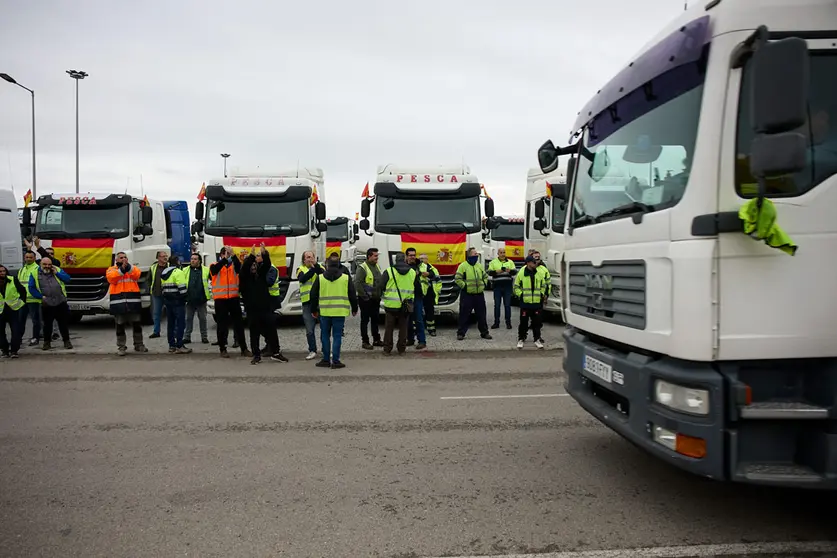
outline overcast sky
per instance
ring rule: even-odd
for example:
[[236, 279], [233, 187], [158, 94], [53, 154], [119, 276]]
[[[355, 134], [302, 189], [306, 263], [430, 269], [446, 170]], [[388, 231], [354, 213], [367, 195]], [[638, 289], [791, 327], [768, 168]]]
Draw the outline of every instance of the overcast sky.
[[[381, 163], [458, 164], [464, 159], [496, 201], [498, 213], [521, 213], [527, 168], [536, 167], [536, 149], [547, 137], [564, 143], [579, 108], [663, 26], [683, 11], [683, 0], [558, 0], [286, 1], [148, 0], [140, 3], [109, 0], [0, 0], [0, 70], [36, 91], [38, 194], [75, 191], [74, 82], [64, 70], [85, 70], [90, 76], [80, 83], [80, 191], [124, 191], [130, 177], [130, 192], [139, 195], [141, 174], [146, 194], [153, 199], [186, 199], [192, 207], [202, 182], [222, 175], [221, 152], [231, 153], [230, 169], [283, 169], [300, 164], [324, 168], [328, 214], [353, 216], [359, 210], [361, 190]], [[19, 198], [31, 185], [31, 113], [28, 92], [0, 80], [0, 189], [13, 186]]]

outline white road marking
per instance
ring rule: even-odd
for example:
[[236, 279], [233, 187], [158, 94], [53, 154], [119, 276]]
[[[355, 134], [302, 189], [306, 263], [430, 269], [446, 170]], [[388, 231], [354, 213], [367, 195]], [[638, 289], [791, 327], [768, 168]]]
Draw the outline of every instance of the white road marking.
[[558, 552], [538, 554], [514, 554], [483, 556], [462, 556], [456, 558], [700, 558], [716, 556], [741, 556], [765, 554], [782, 554], [791, 558], [797, 556], [801, 553], [826, 552], [837, 552], [837, 542], [818, 541], [816, 542], [777, 542], [734, 544], [725, 544], [623, 549], [611, 550]]
[[441, 400], [458, 400], [481, 399], [496, 399], [519, 398], [532, 398], [555, 397], [565, 397], [570, 394], [561, 393], [559, 394], [532, 394], [510, 395], [492, 395], [470, 396], [454, 396], [440, 397]]

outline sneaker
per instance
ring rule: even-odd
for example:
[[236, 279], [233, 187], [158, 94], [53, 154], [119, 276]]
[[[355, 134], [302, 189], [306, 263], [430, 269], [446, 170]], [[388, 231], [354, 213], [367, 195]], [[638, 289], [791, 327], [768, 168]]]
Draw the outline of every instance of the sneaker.
[[524, 341], [522, 340], [518, 340], [516, 347], [518, 350], [522, 350], [524, 347]]
[[35, 338], [31, 338], [29, 344], [30, 347], [39, 345], [40, 344], [40, 340]]
[[374, 350], [374, 349], [373, 345], [367, 342], [363, 342], [362, 344], [362, 348], [366, 350]]
[[144, 345], [134, 346], [134, 351], [140, 353], [149, 353], [148, 348]]
[[508, 329], [512, 329], [513, 327], [511, 322], [507, 322], [509, 323], [506, 323], [506, 328]]
[[177, 352], [177, 348], [173, 346], [170, 346], [168, 350], [169, 353], [173, 353], [172, 354]]
[[220, 353], [220, 357], [225, 359], [229, 359], [230, 357], [229, 353], [225, 350], [222, 350]]
[[327, 360], [319, 360], [321, 361], [317, 362], [315, 366], [325, 368], [329, 368], [331, 367], [331, 363]]
[[70, 341], [65, 341], [63, 345], [65, 350], [69, 350], [73, 349], [73, 346]]
[[5, 352], [1, 354], [0, 353], [0, 358], [10, 358], [11, 354], [9, 352]]
[[464, 340], [465, 338], [465, 336], [460, 334], [457, 334], [457, 340], [460, 341]]
[[183, 347], [178, 348], [176, 351], [177, 354], [188, 354], [194, 352], [191, 348], [183, 346]]
[[535, 340], [535, 346], [539, 349], [544, 349], [544, 344], [539, 338], [536, 342]]
[[11, 352], [10, 358], [13, 359], [17, 359], [19, 358], [19, 354], [16, 352], [12, 353]]
[[416, 351], [425, 350], [427, 347], [428, 346], [424, 343], [419, 343], [415, 348]]
[[271, 360], [284, 363], [289, 362], [289, 358], [288, 360], [281, 352], [274, 353], [270, 358]]
[[372, 345], [374, 346], [372, 347], [382, 347], [384, 346], [383, 342], [379, 339], [374, 341], [373, 341]]
[[[253, 357], [253, 353], [250, 351], [245, 349], [241, 351], [241, 356], [249, 358], [249, 357]], [[235, 348], [237, 347], [232, 347]]]
[[210, 342], [208, 338], [202, 338], [201, 343], [204, 344], [209, 344]]
[[499, 323], [494, 323], [493, 325], [492, 323], [491, 329], [499, 329]]
[[331, 368], [334, 369], [341, 369], [346, 367], [346, 365], [338, 360], [331, 363]]
[[149, 339], [153, 339], [160, 338], [161, 335], [158, 333], [151, 333], [153, 334], [149, 335]]
[[261, 361], [261, 357], [259, 356], [255, 356], [251, 359], [250, 364], [252, 365], [256, 365], [260, 363]]
[[51, 343], [49, 342], [44, 342], [43, 347], [42, 345], [42, 350], [45, 351], [51, 350]]
[[544, 343], [546, 342], [544, 340], [541, 336], [538, 340], [539, 342], [543, 344]]
[[122, 347], [118, 348], [117, 355], [121, 357], [123, 357], [127, 355], [127, 349], [125, 348], [120, 348]]
[[490, 340], [494, 338], [488, 333], [484, 333], [486, 334], [481, 334], [481, 338], [483, 339]]
[[309, 361], [314, 359], [317, 357], [317, 353], [315, 352], [309, 352], [307, 356], [306, 355], [305, 360]]

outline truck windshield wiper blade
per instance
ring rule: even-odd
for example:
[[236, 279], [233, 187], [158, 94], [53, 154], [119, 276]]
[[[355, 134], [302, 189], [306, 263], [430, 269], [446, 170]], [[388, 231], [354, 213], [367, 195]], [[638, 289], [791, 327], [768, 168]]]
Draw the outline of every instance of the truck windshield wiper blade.
[[586, 225], [593, 224], [597, 222], [598, 219], [586, 214], [572, 221], [572, 227], [574, 228], [581, 227]]
[[622, 205], [607, 211], [595, 217], [595, 222], [602, 222], [602, 220], [606, 218], [637, 213], [649, 213], [655, 210], [653, 206], [640, 202], [635, 201], [628, 204]]
[[467, 232], [468, 231], [468, 227], [467, 227], [462, 223], [440, 223], [436, 224], [441, 228], [442, 227], [459, 227], [463, 230]]

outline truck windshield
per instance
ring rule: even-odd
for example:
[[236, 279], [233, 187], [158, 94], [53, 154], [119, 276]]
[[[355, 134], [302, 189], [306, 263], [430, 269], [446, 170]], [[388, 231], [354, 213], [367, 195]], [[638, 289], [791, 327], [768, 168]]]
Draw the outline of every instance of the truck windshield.
[[268, 237], [277, 235], [298, 236], [309, 233], [309, 208], [308, 201], [304, 199], [290, 202], [236, 201], [210, 201], [206, 223], [206, 233], [213, 235], [232, 234], [243, 234], [254, 237]]
[[348, 230], [348, 226], [347, 222], [342, 224], [329, 224], [327, 231], [327, 241], [335, 242], [337, 241], [344, 242], [349, 240]]
[[480, 216], [478, 198], [428, 199], [378, 197], [376, 201], [375, 218], [375, 231], [392, 234], [404, 232], [426, 231], [445, 232], [463, 232], [474, 233], [480, 231]]
[[497, 241], [503, 241], [524, 240], [524, 227], [523, 223], [513, 222], [515, 223], [501, 223], [497, 228], [492, 230], [491, 235], [491, 239]]
[[45, 239], [54, 238], [123, 238], [128, 236], [130, 232], [130, 217], [128, 205], [118, 206], [90, 206], [49, 205], [38, 209], [35, 227], [35, 235]]
[[[675, 77], [665, 74], [650, 84], [655, 96], [649, 97], [642, 88], [617, 102], [613, 111], [609, 110], [595, 118], [585, 131], [573, 192], [573, 206], [572, 227], [579, 227], [611, 218], [624, 217], [636, 212], [660, 210], [676, 205], [684, 194], [691, 166], [699, 119], [703, 87], [703, 72], [693, 70]], [[674, 70], [668, 74], [680, 73]]]

